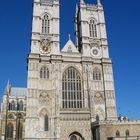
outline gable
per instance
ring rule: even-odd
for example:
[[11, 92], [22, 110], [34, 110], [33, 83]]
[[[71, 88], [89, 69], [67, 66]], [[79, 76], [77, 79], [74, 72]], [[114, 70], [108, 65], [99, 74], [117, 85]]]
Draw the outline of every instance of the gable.
[[78, 49], [76, 47], [73, 42], [72, 42], [70, 38], [69, 39], [68, 41], [62, 50], [61, 51], [61, 52], [74, 53], [79, 53]]

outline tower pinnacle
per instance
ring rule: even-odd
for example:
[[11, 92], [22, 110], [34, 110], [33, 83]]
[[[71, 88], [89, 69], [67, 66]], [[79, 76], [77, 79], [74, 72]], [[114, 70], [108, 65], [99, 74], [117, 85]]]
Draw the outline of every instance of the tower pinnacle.
[[80, 4], [84, 4], [85, 3], [84, 0], [80, 0]]
[[101, 0], [97, 0], [97, 5], [100, 6], [101, 6]]

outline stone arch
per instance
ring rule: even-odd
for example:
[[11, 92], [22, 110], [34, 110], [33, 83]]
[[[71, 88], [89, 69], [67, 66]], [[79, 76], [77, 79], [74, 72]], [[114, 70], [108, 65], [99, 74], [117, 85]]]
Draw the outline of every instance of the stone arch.
[[97, 22], [94, 18], [90, 18], [88, 22], [89, 26], [89, 33], [90, 37], [98, 37], [98, 28], [97, 30], [98, 26]]
[[98, 22], [96, 18], [92, 16], [88, 18], [88, 23], [90, 20], [94, 20], [97, 25], [98, 23]]
[[42, 106], [38, 111], [38, 115], [41, 116], [45, 116], [47, 113], [49, 116], [49, 112], [45, 106]]
[[[49, 112], [46, 108], [47, 107], [43, 107], [41, 108], [40, 108], [38, 112], [39, 118], [39, 124], [41, 131], [48, 131], [50, 123], [49, 122], [49, 115], [50, 117]], [[46, 119], [45, 120], [46, 117], [47, 115], [47, 120], [48, 126], [46, 127], [45, 125], [46, 121], [45, 123]]]
[[78, 132], [76, 131], [74, 132], [72, 132], [69, 136], [69, 140], [84, 140], [83, 136]]
[[63, 78], [63, 74], [68, 68], [72, 67], [76, 69], [79, 73], [81, 77], [82, 80], [82, 73], [78, 67], [74, 65], [69, 64], [63, 68], [62, 72], [62, 76]]
[[44, 65], [40, 67], [39, 75], [40, 79], [49, 79], [50, 77], [50, 71], [48, 67], [49, 66], [47, 66]]
[[8, 114], [8, 119], [15, 119], [15, 115], [13, 113], [9, 113], [11, 114]]
[[41, 14], [40, 18], [43, 19], [43, 18], [46, 14], [47, 16], [48, 14], [50, 21], [52, 17], [50, 13], [49, 12], [45, 12]]

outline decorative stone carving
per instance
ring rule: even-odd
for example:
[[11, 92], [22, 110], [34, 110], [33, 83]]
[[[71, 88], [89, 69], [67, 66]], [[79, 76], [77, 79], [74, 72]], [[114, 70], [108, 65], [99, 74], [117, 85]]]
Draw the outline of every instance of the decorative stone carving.
[[50, 102], [50, 98], [48, 94], [48, 93], [43, 92], [43, 93], [40, 94], [39, 99], [39, 103], [42, 105], [46, 105]]
[[104, 101], [103, 95], [99, 92], [97, 92], [96, 94], [95, 92], [94, 100], [95, 98], [95, 103], [98, 104], [102, 104]]

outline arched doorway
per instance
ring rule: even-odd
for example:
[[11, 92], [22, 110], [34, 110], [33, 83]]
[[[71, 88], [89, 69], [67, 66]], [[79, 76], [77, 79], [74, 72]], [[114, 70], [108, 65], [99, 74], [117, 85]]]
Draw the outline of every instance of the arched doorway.
[[69, 140], [84, 140], [84, 139], [81, 134], [77, 132], [73, 132], [69, 137]]
[[73, 135], [70, 137], [70, 140], [77, 140], [77, 136]]

